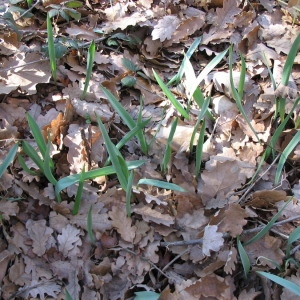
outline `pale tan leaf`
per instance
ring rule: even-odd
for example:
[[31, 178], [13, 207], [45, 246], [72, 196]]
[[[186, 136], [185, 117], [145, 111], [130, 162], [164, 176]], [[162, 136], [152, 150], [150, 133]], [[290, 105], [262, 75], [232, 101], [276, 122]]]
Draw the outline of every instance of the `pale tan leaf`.
[[226, 263], [224, 267], [224, 272], [225, 270], [226, 274], [232, 274], [233, 272], [236, 268], [236, 264], [238, 260], [238, 255], [237, 251], [235, 247], [231, 247], [230, 252], [229, 250], [228, 257]]
[[127, 218], [125, 206], [122, 208], [124, 209], [114, 206], [111, 212], [109, 212], [109, 215], [112, 220], [112, 224], [116, 229], [119, 234], [120, 234], [122, 239], [128, 242], [132, 243], [135, 237], [136, 226], [132, 226], [132, 219], [128, 217]]
[[42, 220], [34, 221], [30, 219], [26, 222], [26, 227], [28, 231], [28, 235], [29, 235], [33, 242], [32, 246], [33, 248], [33, 252], [39, 256], [41, 256], [45, 253], [46, 249], [46, 244], [53, 232], [53, 229], [47, 226], [46, 225], [46, 220]]
[[203, 243], [202, 250], [204, 255], [209, 256], [211, 255], [210, 251], [214, 251], [216, 252], [220, 250], [224, 243], [223, 235], [221, 232], [217, 232], [218, 228], [218, 226], [214, 225], [209, 225], [205, 227], [203, 239]]
[[5, 200], [0, 200], [0, 211], [2, 216], [5, 220], [9, 220], [10, 218], [10, 216], [15, 216], [18, 214], [19, 210], [18, 204], [17, 202], [13, 202]]
[[156, 25], [155, 25], [153, 30], [152, 32], [152, 36], [153, 40], [160, 39], [161, 43], [167, 39], [171, 39], [172, 35], [180, 23], [180, 21], [176, 16], [172, 15], [167, 15], [160, 19]]
[[77, 255], [80, 251], [79, 247], [83, 244], [82, 243], [80, 236], [80, 230], [73, 226], [69, 224], [64, 228], [63, 227], [62, 232], [57, 238], [59, 245], [59, 251], [62, 252], [65, 257], [72, 257]]
[[139, 207], [134, 208], [134, 212], [138, 214], [142, 215], [143, 219], [147, 222], [151, 221], [157, 224], [162, 224], [168, 226], [169, 226], [172, 224], [174, 224], [174, 217], [170, 215], [166, 214], [163, 214], [147, 206], [143, 206], [138, 208]]

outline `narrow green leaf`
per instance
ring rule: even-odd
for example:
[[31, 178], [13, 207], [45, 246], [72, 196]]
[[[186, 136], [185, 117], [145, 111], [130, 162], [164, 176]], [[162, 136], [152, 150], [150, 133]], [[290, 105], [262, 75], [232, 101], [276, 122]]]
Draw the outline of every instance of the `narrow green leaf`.
[[73, 300], [72, 296], [70, 294], [67, 289], [65, 289], [66, 295], [65, 296], [65, 300]]
[[[206, 77], [218, 64], [224, 57], [228, 51], [228, 49], [227, 49], [220, 53], [211, 60], [205, 67], [198, 76], [191, 89], [191, 91], [195, 91], [196, 89], [200, 84]], [[193, 95], [193, 92], [192, 93]]]
[[128, 217], [131, 217], [131, 206], [132, 190], [133, 180], [134, 174], [133, 169], [130, 173], [128, 180], [128, 184], [126, 190], [126, 213]]
[[286, 256], [288, 257], [290, 256], [290, 252], [292, 244], [293, 243], [298, 240], [300, 239], [300, 227], [297, 227], [289, 236], [287, 244]]
[[197, 37], [199, 38], [196, 38], [190, 47], [185, 55], [181, 65], [176, 75], [173, 76], [171, 80], [167, 83], [167, 87], [168, 86], [172, 84], [177, 84], [182, 78], [185, 71], [184, 71], [186, 67], [186, 61], [190, 59], [192, 55], [195, 51], [201, 42], [202, 41], [202, 37]]
[[50, 16], [51, 15], [47, 14], [47, 30], [48, 44], [48, 48], [50, 61], [50, 65], [53, 78], [56, 83], [57, 78], [56, 61], [56, 56], [54, 42], [53, 34], [53, 30], [51, 22]]
[[[81, 174], [72, 174], [74, 175], [70, 175], [63, 178], [58, 181], [55, 187], [55, 192], [56, 196], [64, 189], [80, 181]], [[107, 166], [109, 167], [105, 167], [85, 172], [84, 176], [84, 180], [91, 180], [98, 177], [111, 175], [116, 173], [116, 172], [113, 166]], [[142, 160], [137, 160], [139, 161], [134, 161], [126, 162], [127, 166], [128, 166], [128, 170], [131, 170], [139, 167], [146, 163], [146, 161]]]
[[95, 52], [96, 48], [95, 41], [93, 40], [90, 46], [89, 45], [87, 60], [86, 76], [85, 85], [84, 83], [84, 88], [83, 92], [81, 96], [81, 99], [84, 99], [86, 95], [90, 80], [92, 74], [92, 70], [94, 61]]
[[117, 176], [122, 188], [123, 188], [125, 191], [128, 183], [129, 172], [124, 159], [119, 151], [116, 147], [111, 141], [105, 128], [100, 118], [96, 115], [98, 125], [102, 133], [103, 138], [113, 166], [116, 172]]
[[168, 164], [169, 163], [171, 158], [172, 149], [171, 147], [174, 136], [178, 122], [178, 118], [174, 118], [176, 119], [172, 122], [170, 133], [168, 138], [166, 147], [162, 162], [161, 170], [164, 174], [166, 172]]
[[[110, 91], [105, 88], [106, 87], [101, 86], [103, 91], [107, 98], [110, 103], [114, 109], [119, 115], [123, 121], [129, 128], [131, 130], [133, 130], [137, 125], [130, 115], [124, 108]], [[142, 152], [147, 155], [148, 147], [145, 137], [142, 131], [143, 130], [141, 130], [137, 132], [137, 137], [139, 141], [141, 148]]]
[[[138, 131], [142, 129], [150, 122], [151, 118], [148, 119], [140, 123], [138, 122], [136, 126], [131, 130], [116, 144], [116, 148], [119, 150], [129, 141], [136, 135]], [[106, 162], [105, 165], [106, 166], [110, 163], [110, 159], [109, 156]]]
[[75, 198], [74, 205], [72, 213], [73, 215], [77, 215], [79, 211], [80, 206], [83, 192], [84, 182], [85, 169], [85, 165], [84, 165], [81, 172], [79, 182], [78, 187]]
[[197, 178], [200, 174], [201, 165], [202, 159], [203, 148], [205, 132], [206, 123], [204, 119], [200, 131], [200, 133], [196, 149], [196, 167], [195, 174]]
[[237, 244], [239, 255], [240, 256], [243, 267], [245, 277], [247, 278], [247, 276], [250, 271], [251, 265], [250, 260], [241, 242], [239, 237], [237, 237]]
[[293, 150], [296, 146], [300, 144], [300, 131], [297, 131], [297, 132], [290, 142], [289, 143], [285, 148], [280, 157], [276, 171], [275, 178], [275, 184], [276, 186], [279, 182], [281, 173], [285, 163], [289, 155]]
[[19, 154], [16, 156], [18, 157], [18, 161], [22, 169], [29, 174], [33, 176], [39, 176], [42, 174], [36, 171], [34, 171], [30, 169], [29, 169], [25, 162], [25, 161], [21, 155]]
[[195, 124], [193, 132], [191, 137], [189, 149], [190, 149], [190, 153], [192, 153], [193, 145], [194, 145], [194, 141], [197, 131], [199, 127], [200, 123], [206, 115], [210, 101], [210, 97], [208, 97], [204, 103], [203, 102], [202, 108], [197, 120], [196, 124]]
[[293, 197], [291, 197], [287, 202], [278, 212], [268, 223], [264, 228], [248, 241], [244, 243], [244, 245], [248, 245], [255, 242], [263, 237], [271, 228], [278, 218], [279, 218], [283, 211], [286, 207], [292, 200]]
[[57, 182], [57, 181], [54, 177], [52, 173], [52, 161], [50, 155], [50, 142], [48, 142], [45, 154], [43, 165], [43, 170], [44, 174], [49, 181], [51, 183], [55, 186]]
[[155, 186], [160, 188], [173, 190], [182, 192], [186, 192], [186, 190], [179, 186], [175, 184], [158, 180], [144, 178], [139, 180], [138, 185], [143, 184]]
[[134, 300], [158, 300], [160, 296], [160, 294], [150, 291], [144, 291], [140, 292], [135, 292], [135, 296]]
[[38, 125], [32, 116], [28, 113], [26, 113], [27, 122], [28, 122], [30, 129], [40, 151], [43, 158], [44, 158], [47, 146], [47, 145], [44, 138]]
[[257, 271], [255, 272], [278, 284], [288, 289], [298, 296], [300, 296], [300, 286], [288, 280], [284, 279], [280, 277], [266, 272], [261, 271]]
[[245, 60], [243, 56], [241, 56], [241, 68], [239, 84], [238, 90], [239, 98], [241, 99], [243, 98], [244, 90], [246, 75], [246, 67]]
[[1, 165], [0, 166], [0, 179], [8, 167], [14, 159], [16, 154], [18, 150], [18, 143], [16, 143], [9, 151], [6, 156]]
[[43, 167], [43, 161], [40, 157], [37, 152], [28, 142], [24, 141], [22, 141], [22, 149], [26, 155], [28, 155], [34, 162], [40, 170], [44, 173]]
[[298, 35], [294, 42], [293, 43], [291, 48], [288, 54], [287, 59], [284, 66], [282, 75], [282, 79], [281, 81], [284, 86], [288, 85], [289, 80], [292, 69], [296, 55], [297, 55], [300, 47], [300, 34], [298, 34]]
[[182, 116], [188, 120], [190, 119], [190, 118], [187, 112], [181, 104], [175, 97], [173, 94], [164, 83], [155, 71], [153, 69], [153, 73], [156, 80], [162, 90], [166, 96], [170, 101], [176, 109]]
[[88, 212], [87, 221], [87, 232], [92, 244], [95, 244], [96, 243], [96, 239], [94, 234], [93, 232], [93, 228], [92, 211], [92, 205], [91, 205]]
[[[238, 108], [242, 114], [245, 120], [257, 139], [257, 141], [261, 141], [260, 140], [248, 117], [247, 116], [242, 105], [242, 99], [239, 94], [234, 85], [233, 77], [232, 56], [232, 46], [230, 46], [229, 51], [229, 60], [230, 78], [230, 83], [231, 89], [233, 96]], [[240, 83], [240, 84], [242, 87], [244, 83]], [[242, 80], [243, 80], [243, 78], [239, 78]]]

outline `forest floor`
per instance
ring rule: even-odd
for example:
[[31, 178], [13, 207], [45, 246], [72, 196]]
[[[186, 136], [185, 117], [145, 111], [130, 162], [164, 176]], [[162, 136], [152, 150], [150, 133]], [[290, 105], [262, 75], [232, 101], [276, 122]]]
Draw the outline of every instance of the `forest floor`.
[[[40, 0], [33, 3], [22, 1], [0, 1], [0, 162], [9, 162], [0, 179], [0, 265], [1, 299], [161, 299], [165, 300], [202, 299], [299, 299], [299, 294], [266, 278], [267, 273], [300, 285], [298, 227], [300, 220], [300, 150], [299, 141], [300, 107], [299, 102], [300, 72], [299, 50], [291, 66], [287, 85], [283, 84], [287, 57], [299, 35], [299, 1], [282, 2], [270, 0], [247, 1], [237, 0], [212, 1], [194, 0], [122, 0], [116, 1], [94, 0], [78, 1]], [[124, 182], [115, 165], [106, 164], [108, 156], [104, 134], [95, 116], [95, 111], [103, 123], [113, 147], [141, 121], [150, 120], [117, 151]], [[56, 65], [51, 65], [48, 56], [47, 12], [51, 19], [56, 53]], [[92, 41], [96, 44], [92, 73], [89, 82], [87, 72]], [[168, 87], [171, 96], [160, 88], [155, 73], [166, 83], [177, 77]], [[34, 149], [43, 162], [39, 167], [33, 159], [34, 154], [27, 149]], [[122, 114], [112, 103], [113, 98], [128, 114]], [[39, 127], [29, 126], [28, 113]], [[86, 80], [89, 84], [86, 96], [82, 96]], [[123, 183], [128, 183], [133, 180], [127, 191]], [[285, 149], [294, 143], [288, 154]], [[220, 59], [209, 69], [216, 57]], [[141, 135], [146, 143], [142, 148]]]

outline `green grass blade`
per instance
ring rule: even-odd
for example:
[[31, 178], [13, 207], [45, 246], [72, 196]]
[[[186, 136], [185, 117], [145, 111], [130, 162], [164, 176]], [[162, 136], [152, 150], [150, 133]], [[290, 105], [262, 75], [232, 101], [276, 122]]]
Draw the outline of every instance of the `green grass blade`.
[[288, 289], [298, 296], [300, 296], [300, 286], [288, 280], [284, 279], [280, 277], [266, 272], [260, 271], [256, 271], [256, 273], [257, 273], [278, 284]]
[[[151, 118], [148, 119], [140, 123], [138, 122], [136, 126], [131, 130], [116, 144], [116, 148], [119, 150], [129, 141], [142, 129], [150, 122]], [[110, 158], [108, 158], [105, 164], [105, 166], [109, 165], [110, 161]]]
[[263, 54], [264, 62], [268, 70], [269, 75], [271, 80], [274, 91], [275, 91], [277, 86], [276, 87], [276, 82], [274, 77], [270, 66], [266, 56], [264, 52], [261, 54]]
[[47, 145], [44, 138], [38, 125], [32, 116], [28, 113], [26, 113], [27, 122], [28, 122], [30, 129], [40, 151], [43, 158], [45, 157], [45, 153], [46, 151]]
[[72, 296], [70, 294], [66, 288], [65, 290], [65, 300], [73, 300]]
[[200, 174], [201, 165], [202, 159], [203, 148], [205, 132], [205, 128], [206, 124], [204, 119], [200, 131], [200, 133], [196, 149], [196, 167], [195, 174], [197, 178]]
[[0, 166], [0, 179], [5, 172], [8, 167], [14, 159], [16, 154], [18, 150], [18, 143], [16, 143], [9, 151], [5, 158]]
[[155, 186], [160, 188], [173, 190], [182, 192], [186, 192], [186, 190], [179, 186], [175, 184], [158, 180], [144, 178], [139, 180], [138, 185], [143, 184]]
[[[72, 174], [74, 175], [70, 175], [63, 178], [58, 181], [55, 187], [55, 192], [56, 196], [64, 189], [80, 181], [81, 174]], [[113, 166], [110, 166], [106, 167], [100, 168], [85, 172], [84, 176], [84, 180], [91, 180], [98, 177], [111, 175], [116, 173], [116, 172]], [[126, 162], [129, 171], [130, 170], [140, 167], [147, 162], [143, 160], [136, 160], [138, 161], [134, 161]]]
[[[205, 101], [204, 96], [202, 92], [199, 87], [197, 87], [193, 95], [193, 98], [199, 107], [199, 108], [203, 109], [203, 105], [205, 105]], [[213, 121], [215, 120], [215, 119], [211, 113], [208, 109], [209, 103], [206, 105], [208, 105], [205, 113], [205, 116], [209, 119]], [[210, 98], [209, 96], [209, 101], [207, 102], [210, 102]]]
[[51, 20], [49, 14], [47, 14], [47, 28], [48, 46], [49, 56], [50, 62], [50, 66], [53, 78], [56, 83], [57, 78], [56, 59], [56, 54], [55, 50], [53, 34], [53, 30]]
[[244, 243], [244, 245], [248, 245], [255, 242], [263, 237], [271, 228], [276, 221], [280, 216], [287, 205], [292, 201], [292, 196], [291, 198], [278, 212], [268, 223], [264, 228], [248, 241]]
[[291, 48], [288, 54], [287, 59], [284, 66], [282, 75], [282, 79], [281, 81], [283, 85], [288, 85], [289, 80], [292, 69], [296, 55], [297, 55], [300, 47], [300, 34], [298, 34], [298, 35], [294, 42], [293, 43]]
[[281, 173], [285, 163], [289, 155], [293, 150], [296, 146], [300, 144], [300, 131], [297, 131], [297, 132], [290, 142], [289, 143], [285, 148], [280, 157], [276, 171], [275, 178], [275, 184], [276, 186], [279, 182]]
[[[300, 98], [297, 98], [290, 112], [284, 119], [281, 123], [276, 129], [269, 143], [269, 145], [272, 151], [274, 152], [275, 146], [277, 142], [277, 141], [282, 133], [287, 123], [291, 118], [291, 117], [295, 110], [297, 106], [300, 101]], [[275, 156], [274, 154], [273, 152], [273, 156]]]
[[220, 53], [211, 60], [205, 67], [198, 76], [191, 89], [191, 91], [195, 91], [196, 89], [200, 84], [206, 77], [218, 64], [224, 57], [228, 51], [228, 49], [227, 49]]
[[92, 244], [94, 245], [96, 243], [96, 239], [92, 228], [93, 228], [92, 211], [92, 205], [91, 205], [88, 212], [87, 219], [87, 232]]
[[44, 168], [43, 162], [39, 155], [38, 155], [36, 150], [27, 142], [26, 141], [22, 141], [22, 149], [26, 155], [28, 155], [34, 162], [41, 171], [42, 172], [44, 173], [43, 167]]
[[[230, 83], [231, 89], [233, 96], [238, 108], [242, 114], [248, 125], [254, 134], [258, 141], [260, 141], [260, 140], [256, 132], [248, 118], [246, 114], [242, 105], [242, 99], [239, 94], [234, 85], [233, 77], [232, 62], [232, 46], [230, 46], [229, 51], [229, 60], [230, 78]], [[244, 83], [240, 83], [240, 85], [244, 85]], [[242, 76], [240, 79], [242, 79], [243, 80]]]
[[116, 147], [111, 141], [107, 132], [100, 118], [96, 115], [97, 120], [99, 128], [100, 128], [108, 153], [113, 166], [116, 172], [117, 176], [122, 188], [123, 188], [125, 191], [128, 184], [128, 180], [129, 174], [127, 166], [124, 159], [119, 151]]
[[21, 155], [19, 153], [18, 156], [18, 161], [22, 169], [29, 174], [33, 176], [39, 176], [42, 174], [38, 172], [37, 171], [33, 171], [30, 169], [28, 167], [25, 162], [25, 161]]
[[134, 174], [133, 169], [130, 173], [128, 180], [128, 184], [126, 190], [126, 213], [128, 217], [131, 217], [131, 203], [132, 193], [132, 189]]
[[210, 101], [210, 97], [208, 97], [204, 103], [203, 103], [201, 111], [199, 115], [191, 137], [189, 148], [190, 149], [190, 153], [192, 153], [193, 145], [194, 145], [194, 141], [197, 131], [199, 127], [200, 123], [207, 114], [208, 108]]
[[286, 257], [287, 256], [288, 257], [290, 256], [290, 252], [293, 241], [294, 242], [300, 239], [300, 227], [297, 227], [289, 236], [287, 243]]
[[168, 138], [166, 147], [162, 162], [161, 170], [164, 174], [166, 172], [168, 163], [170, 162], [172, 149], [171, 147], [172, 141], [173, 140], [176, 129], [178, 122], [178, 118], [175, 118], [175, 119], [172, 124], [171, 127], [170, 133]]
[[[119, 102], [111, 92], [104, 87], [102, 85], [102, 89], [108, 100], [114, 109], [119, 115], [123, 121], [129, 128], [131, 130], [133, 130], [137, 125], [130, 115]], [[137, 137], [139, 141], [141, 148], [142, 152], [147, 155], [148, 147], [145, 137], [141, 129], [137, 134]]]
[[245, 83], [246, 75], [246, 65], [245, 60], [243, 56], [241, 56], [241, 70], [239, 84], [238, 90], [239, 98], [242, 99], [243, 97]]
[[182, 78], [185, 71], [187, 60], [189, 60], [201, 42], [202, 41], [202, 37], [197, 37], [190, 47], [184, 57], [182, 64], [181, 64], [177, 74], [171, 78], [171, 79], [167, 84], [167, 86], [179, 83]]
[[95, 43], [93, 40], [90, 46], [89, 45], [87, 60], [86, 76], [85, 85], [84, 83], [84, 88], [83, 92], [81, 96], [81, 99], [84, 99], [86, 95], [90, 80], [92, 74], [92, 70], [93, 66], [95, 53], [96, 47]]
[[237, 237], [237, 246], [239, 254], [243, 267], [245, 277], [247, 278], [247, 276], [250, 271], [251, 266], [249, 257], [248, 256], [241, 242], [239, 237]]
[[181, 104], [175, 97], [173, 94], [164, 83], [162, 80], [154, 70], [153, 69], [153, 73], [156, 80], [162, 90], [166, 96], [170, 101], [176, 109], [182, 116], [188, 120], [190, 118], [187, 112]]
[[43, 170], [44, 174], [49, 181], [51, 183], [55, 186], [57, 182], [57, 181], [54, 177], [52, 173], [53, 169], [51, 166], [53, 164], [50, 155], [50, 142], [48, 142], [45, 154], [43, 165]]
[[79, 183], [75, 198], [74, 205], [72, 213], [73, 215], [77, 215], [79, 211], [80, 206], [83, 192], [84, 183], [85, 165], [84, 165], [82, 169], [81, 175], [79, 181]]

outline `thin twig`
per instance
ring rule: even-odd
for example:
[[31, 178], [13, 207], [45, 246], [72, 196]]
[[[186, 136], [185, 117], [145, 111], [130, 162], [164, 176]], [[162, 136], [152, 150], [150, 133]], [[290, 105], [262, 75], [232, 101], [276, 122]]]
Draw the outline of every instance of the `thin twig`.
[[[184, 241], [166, 242], [162, 242], [161, 241], [160, 246], [165, 247], [180, 246], [184, 246], [202, 244], [203, 242], [203, 238], [199, 239]], [[300, 216], [295, 216], [290, 218], [274, 223], [272, 226], [272, 227], [279, 226], [283, 224], [291, 222], [295, 220], [300, 219]], [[243, 231], [242, 235], [243, 234], [246, 234], [253, 233], [257, 232], [263, 229], [266, 225], [262, 225], [255, 228]], [[223, 238], [227, 238], [231, 236], [225, 232], [223, 235]], [[276, 230], [276, 234], [280, 234], [277, 232]], [[286, 238], [286, 236], [283, 237]]]
[[42, 1], [40, 0], [36, 0], [38, 1], [34, 4], [27, 10], [22, 14], [15, 20], [14, 19], [15, 22], [21, 19], [22, 18], [36, 6]]

